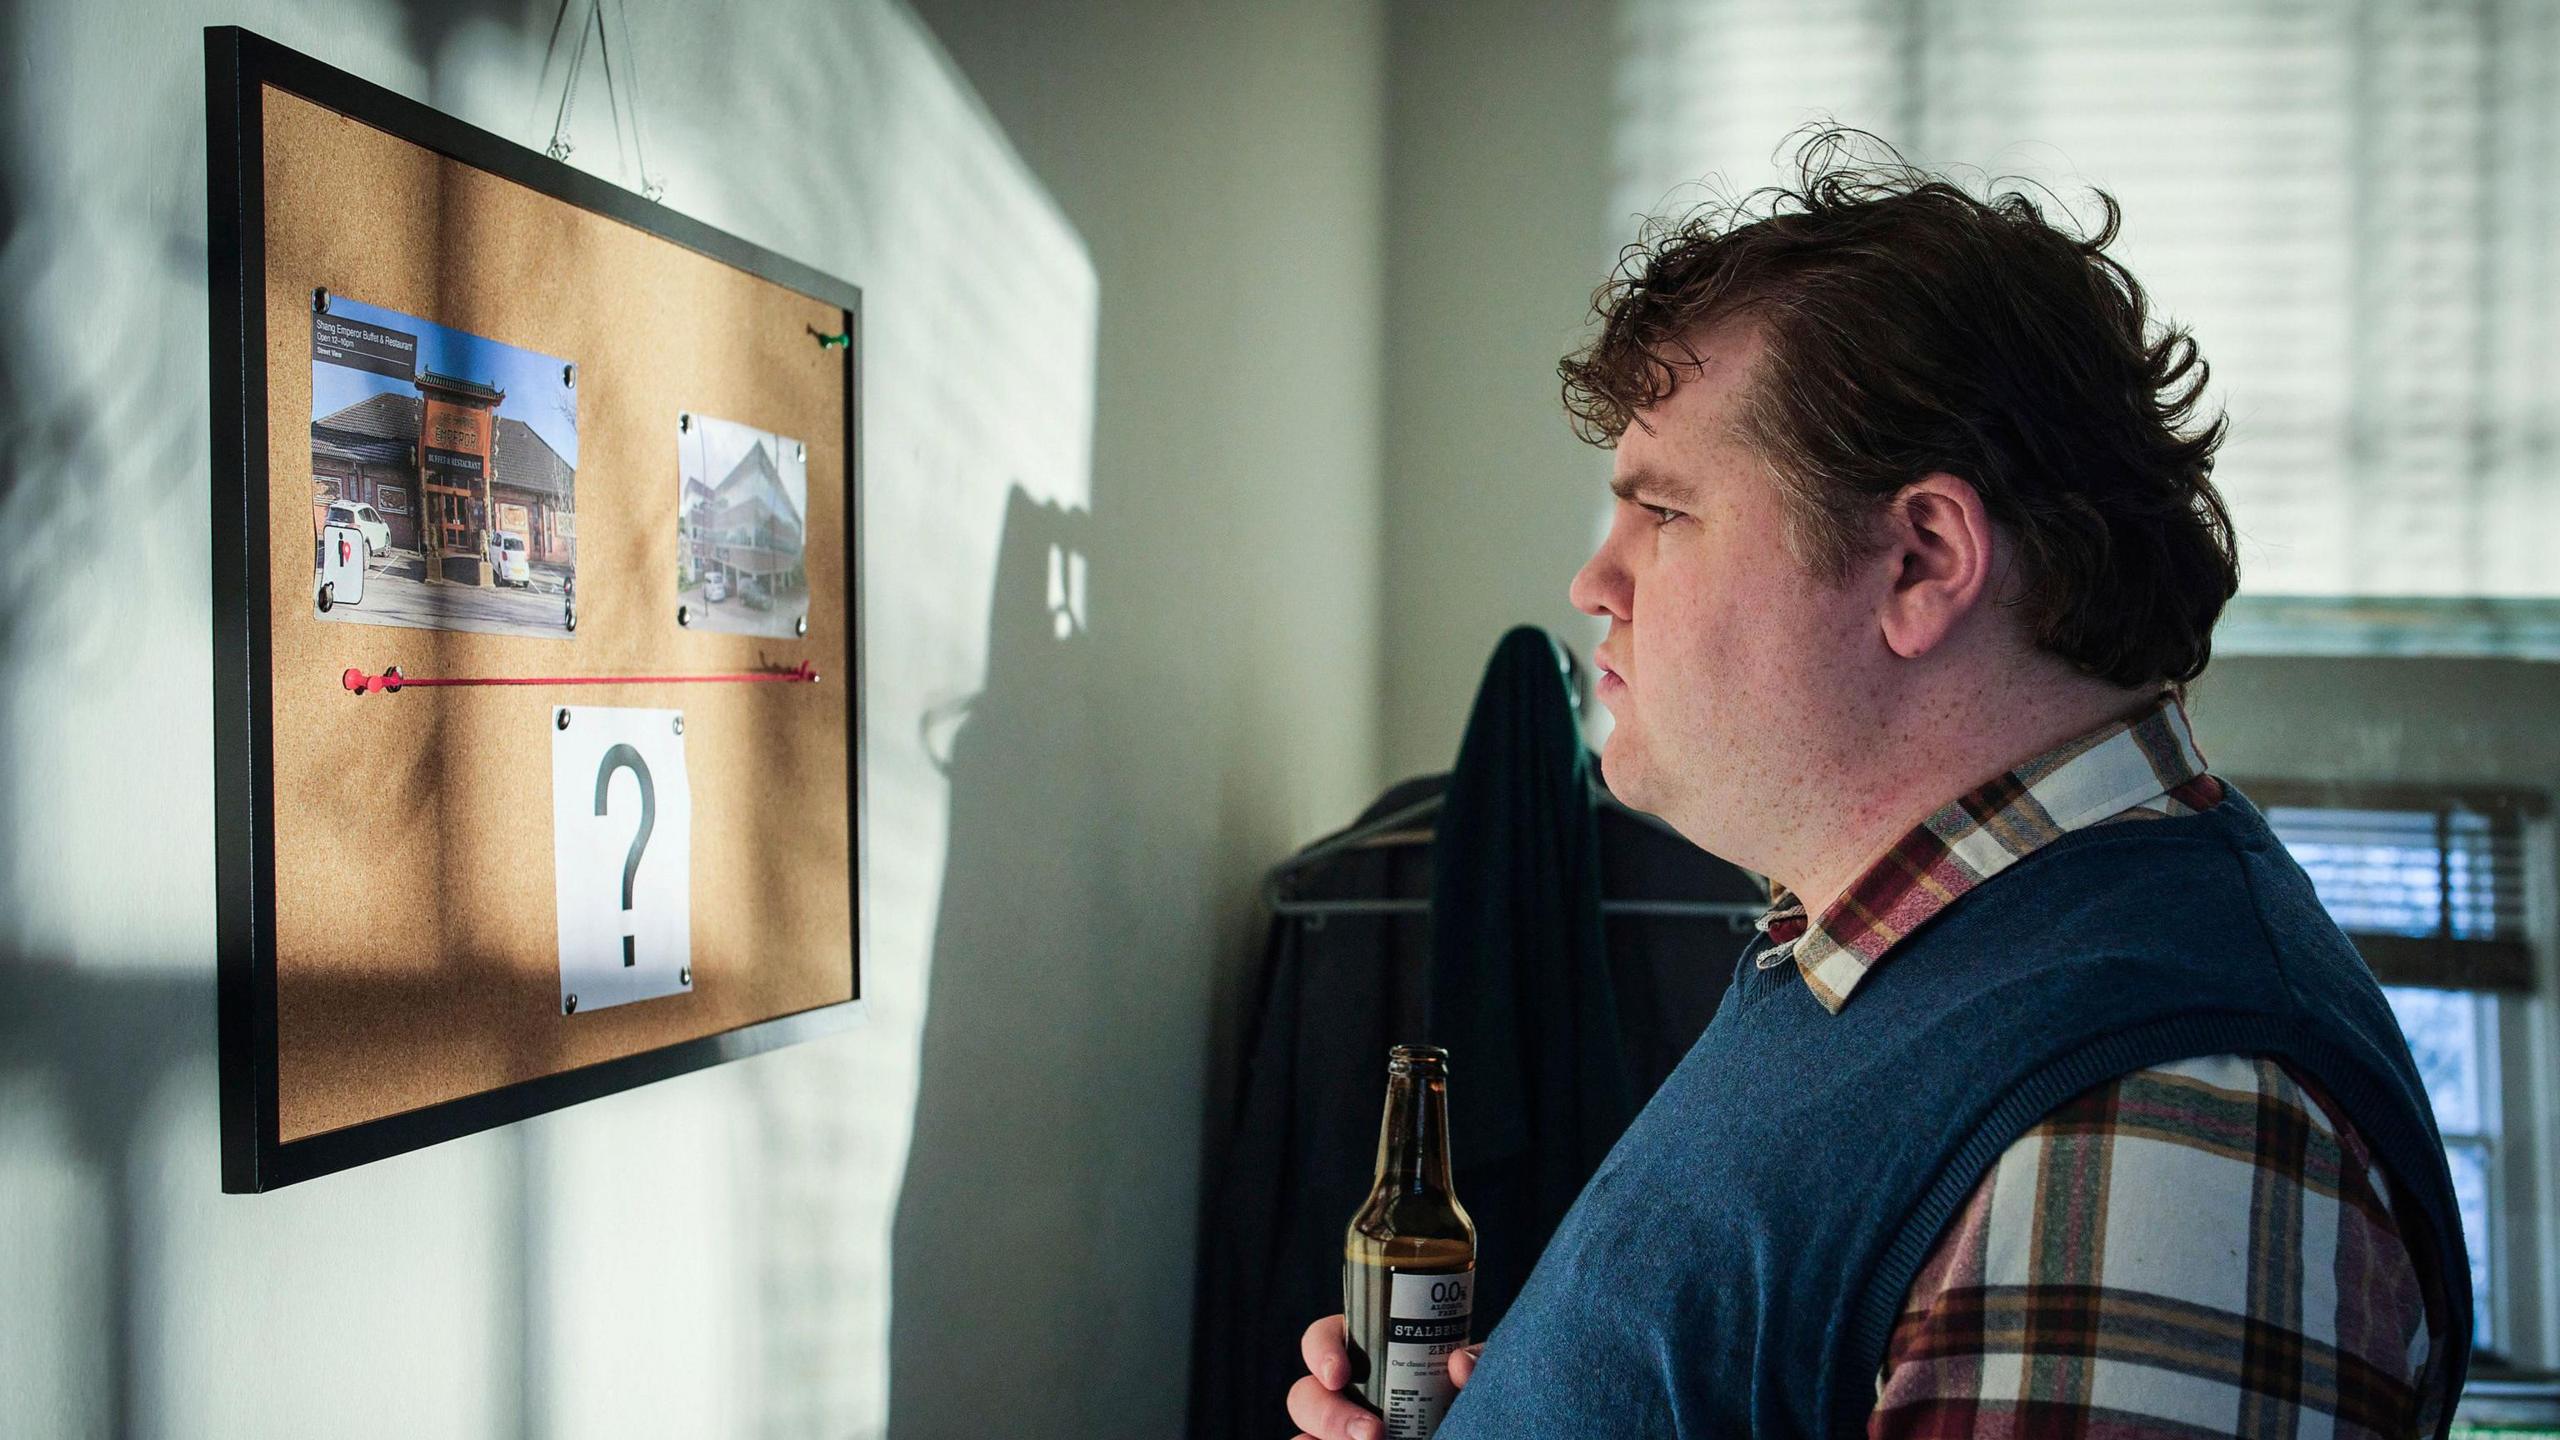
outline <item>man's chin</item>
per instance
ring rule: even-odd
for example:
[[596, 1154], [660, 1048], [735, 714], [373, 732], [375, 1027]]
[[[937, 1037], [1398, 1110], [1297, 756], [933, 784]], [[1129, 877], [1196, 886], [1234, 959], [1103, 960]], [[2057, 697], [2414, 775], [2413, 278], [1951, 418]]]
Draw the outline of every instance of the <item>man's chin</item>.
[[1628, 744], [1622, 728], [1613, 731], [1599, 753], [1600, 780], [1616, 800], [1641, 810], [1641, 766], [1633, 757], [1633, 747]]

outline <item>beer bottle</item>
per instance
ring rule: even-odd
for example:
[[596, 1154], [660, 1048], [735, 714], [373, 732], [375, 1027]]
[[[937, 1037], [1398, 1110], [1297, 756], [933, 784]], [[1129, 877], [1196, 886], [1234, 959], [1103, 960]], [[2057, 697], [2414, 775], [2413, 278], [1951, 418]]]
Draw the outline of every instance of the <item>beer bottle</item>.
[[1451, 1185], [1446, 1103], [1447, 1053], [1437, 1047], [1399, 1045], [1389, 1052], [1387, 1095], [1372, 1191], [1349, 1225], [1345, 1244], [1344, 1299], [1353, 1393], [1383, 1414], [1388, 1440], [1427, 1440], [1457, 1393], [1447, 1370], [1450, 1354], [1470, 1342], [1476, 1230]]

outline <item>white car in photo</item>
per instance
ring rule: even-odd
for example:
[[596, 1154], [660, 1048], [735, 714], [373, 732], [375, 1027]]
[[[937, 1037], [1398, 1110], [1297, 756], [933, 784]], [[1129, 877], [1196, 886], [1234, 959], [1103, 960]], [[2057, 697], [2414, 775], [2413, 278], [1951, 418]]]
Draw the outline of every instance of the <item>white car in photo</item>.
[[363, 535], [369, 557], [378, 557], [388, 549], [388, 525], [370, 505], [338, 501], [330, 504], [323, 525], [341, 525], [353, 528]]
[[522, 535], [500, 531], [495, 537], [493, 548], [495, 578], [500, 583], [529, 588], [532, 583], [526, 541]]

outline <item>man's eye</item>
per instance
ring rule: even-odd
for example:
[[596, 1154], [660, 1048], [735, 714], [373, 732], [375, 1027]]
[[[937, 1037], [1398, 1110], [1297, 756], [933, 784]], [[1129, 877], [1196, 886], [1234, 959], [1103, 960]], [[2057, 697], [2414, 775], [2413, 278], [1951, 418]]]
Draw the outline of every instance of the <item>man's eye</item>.
[[1666, 525], [1681, 517], [1681, 512], [1661, 506], [1646, 504], [1641, 507], [1654, 517], [1657, 525]]

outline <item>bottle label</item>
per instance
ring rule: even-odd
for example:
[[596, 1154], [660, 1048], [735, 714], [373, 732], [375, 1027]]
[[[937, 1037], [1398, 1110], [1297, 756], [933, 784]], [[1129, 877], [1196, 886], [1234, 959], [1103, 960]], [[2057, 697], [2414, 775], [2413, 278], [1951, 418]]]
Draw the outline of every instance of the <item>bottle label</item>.
[[1395, 1273], [1391, 1281], [1384, 1363], [1372, 1384], [1389, 1440], [1428, 1440], [1457, 1394], [1448, 1369], [1449, 1355], [1468, 1343], [1471, 1319], [1473, 1272], [1448, 1274]]

